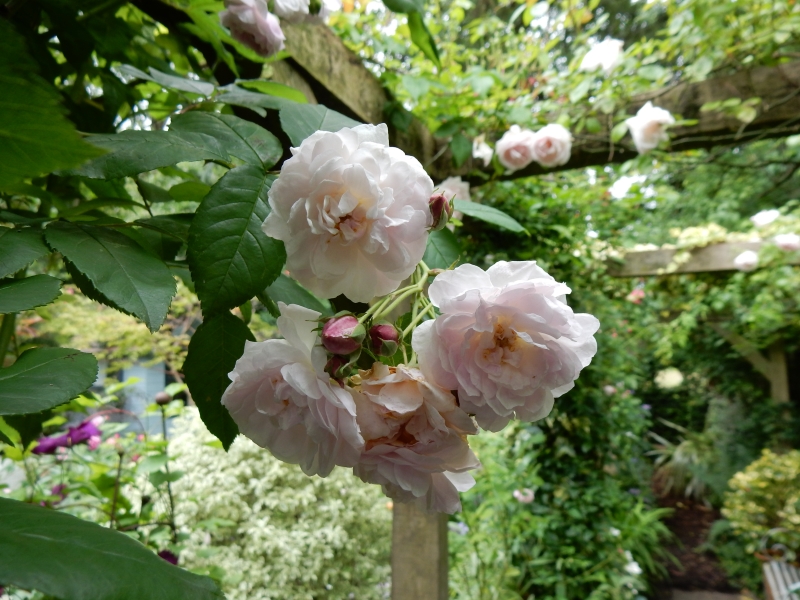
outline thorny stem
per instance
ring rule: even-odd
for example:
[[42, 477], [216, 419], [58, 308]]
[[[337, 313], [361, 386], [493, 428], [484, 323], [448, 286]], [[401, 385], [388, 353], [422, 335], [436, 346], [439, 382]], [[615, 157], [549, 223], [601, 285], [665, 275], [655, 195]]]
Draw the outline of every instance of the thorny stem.
[[[173, 543], [177, 543], [177, 537], [175, 521], [174, 499], [171, 488], [168, 453], [168, 450], [165, 444], [164, 452], [167, 457], [167, 460], [164, 467], [167, 478], [166, 482], [170, 508], [170, 517], [169, 521]], [[161, 411], [162, 430], [164, 442], [167, 443], [167, 430], [165, 408], [162, 404], [160, 407]]]

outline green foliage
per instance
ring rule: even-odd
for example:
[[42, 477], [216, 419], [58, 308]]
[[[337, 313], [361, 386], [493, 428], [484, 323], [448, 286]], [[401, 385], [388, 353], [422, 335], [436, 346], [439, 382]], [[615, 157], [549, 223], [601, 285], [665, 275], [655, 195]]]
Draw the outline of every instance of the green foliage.
[[292, 104], [280, 110], [280, 119], [282, 128], [289, 138], [293, 146], [299, 146], [302, 141], [316, 131], [338, 131], [345, 127], [352, 127], [358, 125], [359, 123], [337, 112], [320, 105], [302, 104]]
[[422, 260], [431, 268], [436, 268], [447, 269], [458, 262], [461, 254], [458, 241], [451, 231], [447, 229], [441, 229], [443, 230], [431, 232], [429, 236], [425, 253]]
[[453, 204], [455, 209], [470, 217], [489, 223], [516, 233], [528, 233], [526, 229], [521, 225], [512, 217], [502, 211], [492, 207], [463, 200], [456, 199]]
[[319, 299], [300, 285], [293, 279], [285, 275], [280, 274], [273, 283], [264, 290], [265, 294], [275, 303], [280, 302], [287, 304], [296, 304], [318, 312], [324, 315], [332, 315], [330, 303]]
[[42, 240], [41, 232], [33, 228], [13, 229], [0, 226], [0, 277], [6, 277], [28, 266], [30, 263], [48, 253], [49, 250]]
[[36, 275], [31, 277], [4, 281], [0, 280], [0, 314], [13, 313], [48, 304], [53, 301], [60, 295], [61, 281], [57, 278], [46, 275]]

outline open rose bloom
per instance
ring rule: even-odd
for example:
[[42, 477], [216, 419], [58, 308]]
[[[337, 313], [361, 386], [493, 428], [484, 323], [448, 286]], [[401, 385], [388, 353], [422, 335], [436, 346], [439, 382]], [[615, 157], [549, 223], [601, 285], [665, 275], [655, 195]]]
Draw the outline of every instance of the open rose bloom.
[[[306, 473], [326, 477], [335, 467], [349, 468], [365, 482], [377, 484], [395, 501], [414, 502], [425, 510], [451, 513], [460, 509], [459, 493], [475, 484], [471, 472], [481, 466], [468, 441], [482, 427], [497, 432], [513, 418], [532, 421], [546, 417], [558, 397], [570, 390], [597, 350], [594, 335], [600, 324], [592, 315], [575, 313], [565, 300], [570, 291], [533, 262], [499, 262], [486, 271], [472, 265], [432, 270], [422, 260], [429, 234], [450, 199], [438, 193], [419, 162], [388, 145], [386, 126], [363, 125], [334, 132], [316, 132], [295, 148], [269, 193], [271, 212], [262, 226], [267, 234], [284, 242], [290, 275], [318, 295], [330, 299], [342, 294], [353, 301], [371, 303], [361, 312], [340, 311], [330, 317], [296, 305], [279, 304], [278, 330], [283, 339], [247, 343], [222, 400], [242, 433], [284, 461], [300, 465]], [[497, 147], [501, 162], [520, 166], [535, 159], [544, 164], [561, 164], [569, 158], [570, 132], [550, 125], [536, 134], [519, 130], [508, 133]], [[467, 184], [456, 179], [442, 184], [450, 196], [469, 198]], [[395, 320], [401, 307], [410, 307], [409, 319]], [[534, 491], [526, 489], [519, 502], [534, 502]]]
[[285, 37], [280, 27], [279, 19], [269, 11], [265, 0], [225, 0], [226, 9], [219, 14], [221, 24], [229, 29], [233, 38], [254, 50], [259, 54], [266, 57], [273, 55], [283, 49]]

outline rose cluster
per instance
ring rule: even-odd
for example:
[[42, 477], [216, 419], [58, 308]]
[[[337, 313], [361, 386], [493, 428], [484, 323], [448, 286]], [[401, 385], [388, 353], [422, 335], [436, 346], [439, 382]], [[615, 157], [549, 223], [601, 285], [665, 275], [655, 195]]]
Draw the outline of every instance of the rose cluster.
[[[222, 400], [242, 433], [284, 461], [300, 465], [305, 473], [326, 476], [337, 466], [351, 468], [362, 480], [381, 485], [386, 494], [397, 501], [415, 501], [429, 511], [454, 512], [460, 508], [459, 493], [475, 484], [470, 472], [480, 465], [467, 440], [480, 427], [497, 432], [513, 418], [531, 421], [547, 416], [556, 398], [567, 392], [595, 354], [598, 322], [592, 315], [574, 313], [565, 300], [571, 289], [556, 281], [534, 262], [500, 262], [485, 271], [468, 263], [451, 270], [430, 269], [422, 260], [429, 232], [445, 225], [453, 210], [447, 198], [434, 192], [434, 185], [418, 161], [389, 146], [386, 126], [364, 125], [335, 132], [316, 132], [295, 149], [268, 194], [271, 211], [264, 224], [264, 232], [286, 243], [288, 271], [302, 284], [324, 299], [341, 295], [370, 305], [363, 313], [341, 312], [329, 318], [302, 306], [281, 304], [277, 325], [282, 338], [247, 343]], [[396, 318], [409, 305], [411, 310]]]

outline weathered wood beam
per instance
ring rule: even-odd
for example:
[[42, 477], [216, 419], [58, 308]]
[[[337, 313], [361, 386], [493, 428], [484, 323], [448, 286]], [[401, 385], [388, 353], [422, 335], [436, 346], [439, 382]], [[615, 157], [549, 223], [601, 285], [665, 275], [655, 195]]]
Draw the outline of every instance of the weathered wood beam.
[[392, 572], [392, 585], [391, 600], [448, 600], [448, 569], [447, 514], [426, 514], [413, 504], [395, 503], [393, 509], [393, 523], [391, 556]]
[[[678, 249], [662, 249], [630, 252], [624, 255], [623, 259], [611, 259], [607, 260], [609, 274], [615, 277], [630, 277], [668, 275], [682, 273], [694, 273], [737, 270], [733, 261], [740, 253], [746, 250], [752, 250], [758, 252], [763, 242], [723, 242], [689, 250], [690, 256], [688, 260], [679, 264], [673, 269], [666, 271], [677, 254], [686, 251]], [[800, 259], [796, 258], [789, 264], [800, 264]]]

